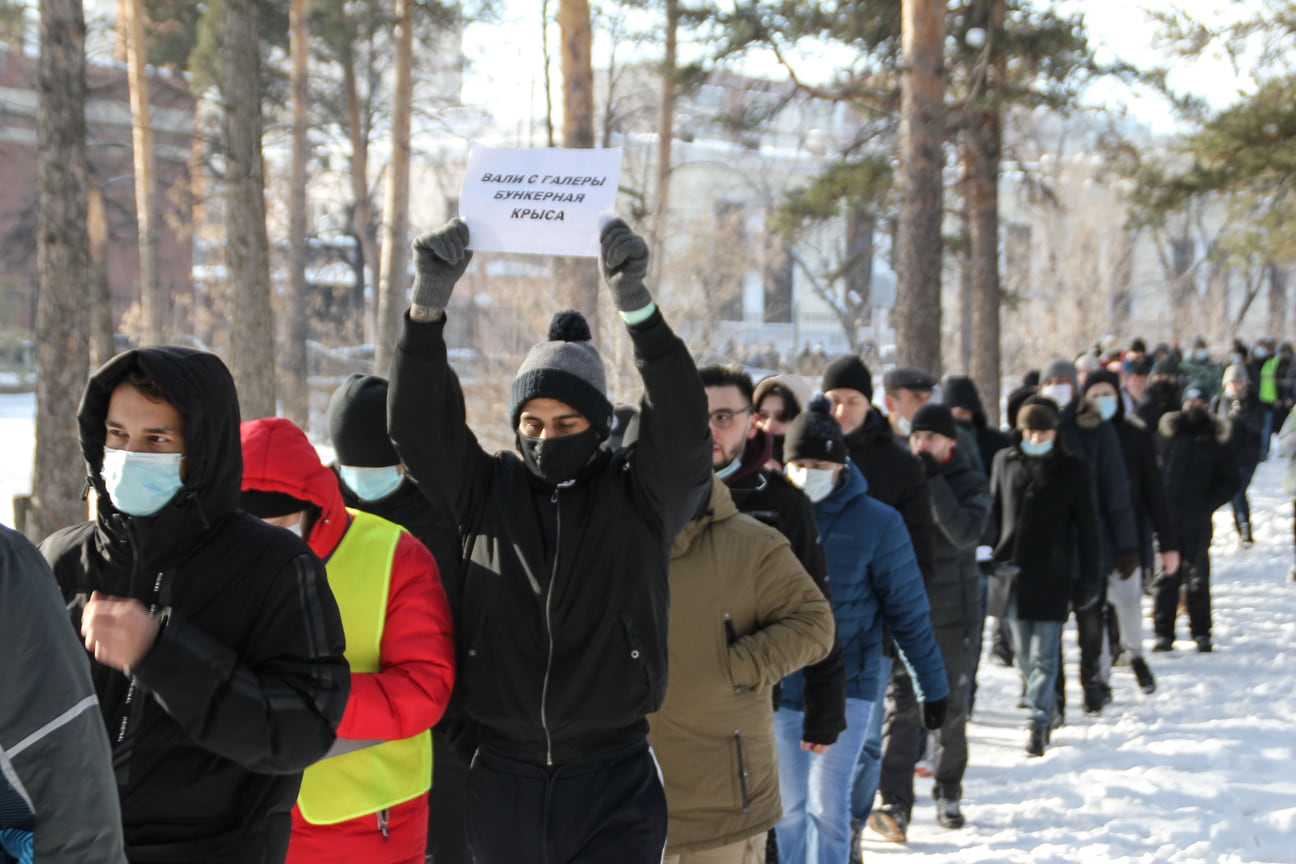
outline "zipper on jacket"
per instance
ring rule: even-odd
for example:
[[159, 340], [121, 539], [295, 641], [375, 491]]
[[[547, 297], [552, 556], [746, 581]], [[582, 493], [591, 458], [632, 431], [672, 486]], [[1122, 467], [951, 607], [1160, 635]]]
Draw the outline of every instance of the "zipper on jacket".
[[546, 590], [545, 605], [545, 627], [548, 645], [545, 673], [542, 686], [540, 717], [546, 743], [546, 766], [553, 766], [551, 734], [547, 719], [547, 696], [550, 682], [554, 645], [551, 620], [551, 602], [553, 587], [558, 574], [559, 555], [561, 548], [561, 511], [558, 488], [555, 488], [550, 502], [555, 505], [556, 520], [554, 552], [549, 583]]
[[377, 826], [383, 838], [386, 839], [389, 837], [389, 823], [390, 809], [382, 809], [377, 814]]
[[735, 729], [733, 733], [737, 757], [737, 763], [741, 796], [741, 805], [744, 812], [747, 812], [749, 808], [748, 773], [746, 768], [743, 749], [740, 734], [740, 730]]

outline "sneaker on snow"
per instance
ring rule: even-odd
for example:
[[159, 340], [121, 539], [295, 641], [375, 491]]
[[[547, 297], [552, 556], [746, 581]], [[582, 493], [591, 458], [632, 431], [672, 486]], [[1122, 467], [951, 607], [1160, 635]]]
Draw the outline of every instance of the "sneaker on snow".
[[1239, 525], [1240, 542], [1243, 548], [1250, 548], [1253, 544], [1253, 537], [1251, 524], [1244, 522]]
[[948, 829], [961, 829], [965, 823], [964, 817], [960, 810], [959, 801], [952, 799], [936, 799], [937, 820], [940, 825]]
[[871, 812], [868, 822], [869, 827], [890, 842], [903, 844], [906, 840], [908, 819], [903, 810], [894, 805], [885, 805]]
[[1101, 713], [1104, 706], [1110, 703], [1110, 696], [1105, 693], [1103, 687], [1095, 687], [1084, 690], [1084, 710], [1086, 714], [1093, 715], [1097, 715]]
[[1212, 653], [1213, 647], [1209, 636], [1201, 636], [1195, 638], [1198, 653]]
[[1131, 666], [1136, 678], [1137, 683], [1141, 691], [1146, 694], [1152, 694], [1156, 689], [1156, 681], [1145, 660], [1140, 656], [1131, 659]]
[[1158, 637], [1155, 641], [1153, 648], [1153, 651], [1158, 652], [1169, 652], [1173, 650], [1173, 638], [1169, 637]]

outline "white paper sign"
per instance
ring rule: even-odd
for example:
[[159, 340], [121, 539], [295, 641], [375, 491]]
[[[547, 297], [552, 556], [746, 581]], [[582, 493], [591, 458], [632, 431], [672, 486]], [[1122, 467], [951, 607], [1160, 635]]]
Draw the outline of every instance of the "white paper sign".
[[622, 156], [620, 149], [496, 148], [473, 144], [470, 150], [459, 205], [460, 216], [468, 223], [471, 250], [587, 257], [598, 257], [600, 229], [613, 217]]

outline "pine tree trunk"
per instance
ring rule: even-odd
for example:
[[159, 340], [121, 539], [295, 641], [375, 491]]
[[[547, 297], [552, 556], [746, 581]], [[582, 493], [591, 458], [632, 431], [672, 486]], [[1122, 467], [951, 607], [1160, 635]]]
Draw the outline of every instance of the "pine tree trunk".
[[898, 364], [918, 367], [936, 375], [941, 373], [941, 249], [943, 141], [944, 49], [946, 3], [942, 0], [902, 0], [902, 48], [900, 164], [897, 186], [900, 204], [897, 237], [898, 286], [896, 304], [896, 355]]
[[127, 64], [129, 81], [139, 259], [141, 302], [143, 322], [142, 344], [160, 344], [165, 340], [167, 300], [162, 291], [158, 263], [157, 218], [151, 130], [151, 114], [144, 24], [145, 14], [142, 0], [128, 0], [124, 7], [129, 17], [127, 24]]
[[677, 39], [680, 16], [678, 0], [665, 0], [666, 21], [665, 26], [664, 51], [661, 73], [661, 94], [658, 123], [658, 143], [656, 177], [656, 200], [653, 227], [653, 244], [651, 264], [653, 276], [660, 274], [663, 263], [662, 251], [664, 247], [666, 216], [669, 200], [673, 145], [673, 125], [675, 106], [677, 63]]
[[[594, 116], [591, 30], [589, 0], [559, 0], [558, 17], [562, 41], [563, 103], [563, 148], [592, 148], [594, 144]], [[597, 317], [599, 289], [597, 266], [591, 261], [568, 259], [560, 269], [560, 282], [568, 286], [570, 304], [586, 316], [593, 334], [599, 334]]]
[[24, 530], [34, 541], [87, 517], [81, 495], [86, 473], [75, 420], [89, 365], [85, 302], [90, 295], [87, 223], [85, 97], [85, 22], [81, 0], [41, 0], [37, 124], [38, 193], [37, 408], [33, 492]]
[[384, 205], [384, 226], [378, 318], [379, 328], [376, 341], [375, 372], [384, 376], [388, 374], [404, 310], [408, 306], [409, 276], [409, 254], [408, 241], [412, 90], [413, 0], [397, 0], [396, 56], [392, 129], [392, 155]]
[[353, 53], [348, 51], [343, 63], [344, 83], [350, 140], [352, 151], [350, 162], [350, 178], [354, 202], [353, 223], [360, 245], [365, 268], [369, 271], [369, 284], [360, 286], [360, 302], [358, 306], [362, 315], [361, 328], [364, 340], [371, 343], [375, 340], [376, 306], [368, 301], [368, 287], [373, 287], [375, 291], [380, 283], [380, 262], [376, 235], [373, 223], [371, 192], [367, 172], [367, 153], [368, 141], [361, 111]]
[[109, 233], [101, 190], [91, 182], [87, 185], [88, 205], [88, 233], [91, 264], [90, 274], [92, 299], [89, 305], [89, 329], [90, 370], [97, 369], [115, 355], [115, 326], [107, 264], [107, 250]]
[[284, 305], [284, 350], [281, 362], [284, 384], [282, 399], [285, 416], [304, 430], [309, 428], [310, 404], [308, 384], [307, 351], [309, 304], [306, 281], [306, 194], [308, 145], [307, 136], [308, 64], [309, 50], [306, 0], [292, 0], [290, 11], [290, 38], [292, 105], [292, 159], [289, 189], [289, 251], [287, 292]]
[[247, 421], [276, 414], [274, 333], [265, 213], [259, 81], [259, 47], [255, 0], [226, 0], [224, 115], [227, 147], [226, 206], [227, 251], [232, 295], [233, 320], [231, 367], [239, 395], [242, 418]]

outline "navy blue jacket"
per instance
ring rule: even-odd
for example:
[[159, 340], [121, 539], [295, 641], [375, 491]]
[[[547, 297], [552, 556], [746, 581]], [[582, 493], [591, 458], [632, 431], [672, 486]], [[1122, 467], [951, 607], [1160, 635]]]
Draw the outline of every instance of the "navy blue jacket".
[[[883, 622], [889, 628], [912, 678], [919, 701], [935, 701], [949, 694], [944, 664], [932, 632], [927, 596], [905, 524], [897, 511], [868, 496], [868, 483], [853, 463], [847, 462], [843, 482], [826, 498], [813, 506], [825, 552], [832, 595], [832, 605], [847, 674], [847, 698], [874, 699], [878, 683], [875, 659], [882, 654]], [[804, 682], [800, 671], [783, 679], [780, 706], [800, 710], [803, 702]]]

